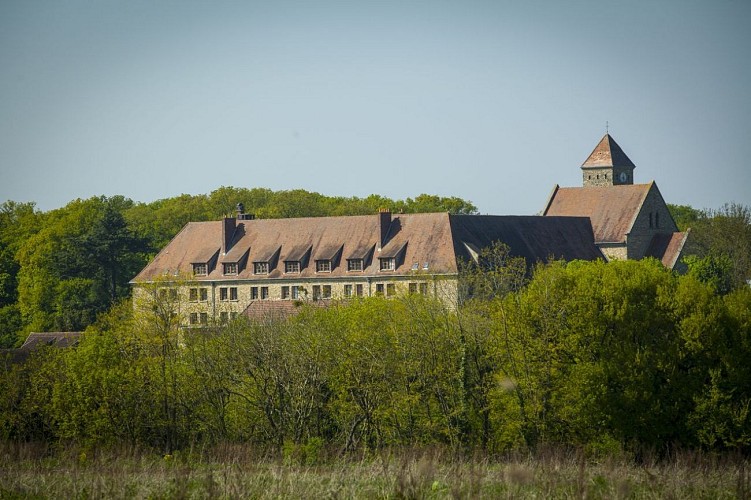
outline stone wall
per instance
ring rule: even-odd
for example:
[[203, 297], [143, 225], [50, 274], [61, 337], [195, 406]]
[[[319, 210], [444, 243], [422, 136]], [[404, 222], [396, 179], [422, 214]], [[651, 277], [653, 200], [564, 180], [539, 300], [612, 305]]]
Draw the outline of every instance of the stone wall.
[[627, 236], [627, 257], [630, 259], [639, 259], [643, 258], [649, 245], [655, 234], [662, 233], [672, 233], [678, 230], [669, 212], [666, 204], [656, 187], [652, 185], [630, 232]]

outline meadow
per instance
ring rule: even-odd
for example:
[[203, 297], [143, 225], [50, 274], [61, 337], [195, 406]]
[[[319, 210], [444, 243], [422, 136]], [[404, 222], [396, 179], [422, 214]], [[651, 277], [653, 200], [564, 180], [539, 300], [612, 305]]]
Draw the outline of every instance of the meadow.
[[301, 457], [288, 454], [276, 456], [265, 455], [248, 446], [227, 445], [166, 455], [133, 448], [86, 450], [74, 446], [54, 451], [42, 444], [5, 444], [0, 449], [0, 498], [389, 498], [620, 498], [643, 499], [670, 498], [750, 498], [751, 480], [748, 460], [732, 454], [719, 455], [685, 451], [659, 459], [648, 454], [638, 457], [586, 457], [581, 450], [547, 449], [531, 454], [513, 454], [492, 457], [483, 455], [461, 456], [441, 448], [384, 450], [363, 455], [320, 454], [315, 464], [305, 464]]

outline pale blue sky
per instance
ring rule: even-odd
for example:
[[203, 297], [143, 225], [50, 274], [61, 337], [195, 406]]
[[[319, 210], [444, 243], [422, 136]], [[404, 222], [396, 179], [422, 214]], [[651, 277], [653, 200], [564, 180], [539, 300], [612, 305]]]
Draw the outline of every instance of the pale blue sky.
[[636, 182], [656, 180], [667, 202], [713, 209], [730, 200], [751, 205], [751, 168], [747, 156], [751, 140], [751, 4], [748, 0], [584, 1], [309, 1], [228, 2], [69, 0], [0, 0], [0, 200], [35, 201], [42, 210], [57, 208], [78, 197], [119, 194], [144, 202], [185, 193], [207, 193], [222, 185], [284, 189], [301, 188], [329, 195], [413, 197], [423, 192], [469, 199], [485, 214], [531, 214], [541, 210], [553, 185], [580, 185], [580, 166], [604, 133], [607, 120], [611, 134], [636, 164]]

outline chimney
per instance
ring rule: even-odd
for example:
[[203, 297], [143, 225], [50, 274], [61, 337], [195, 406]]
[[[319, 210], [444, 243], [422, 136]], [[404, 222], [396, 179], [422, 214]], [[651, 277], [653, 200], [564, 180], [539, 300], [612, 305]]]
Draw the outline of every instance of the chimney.
[[244, 211], [244, 206], [242, 203], [238, 203], [236, 207], [237, 217], [236, 215], [237, 220], [254, 220], [256, 215], [252, 214], [246, 214]]
[[385, 208], [381, 208], [379, 211], [379, 220], [380, 236], [378, 248], [379, 252], [384, 245], [385, 245], [388, 235], [391, 223], [391, 213], [389, 209]]
[[222, 230], [222, 255], [226, 254], [231, 247], [236, 228], [236, 219], [232, 217], [226, 217], [223, 219]]

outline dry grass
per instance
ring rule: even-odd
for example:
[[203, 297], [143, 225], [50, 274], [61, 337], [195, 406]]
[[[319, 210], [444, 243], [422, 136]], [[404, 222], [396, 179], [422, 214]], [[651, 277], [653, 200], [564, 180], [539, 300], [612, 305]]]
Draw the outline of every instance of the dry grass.
[[129, 449], [88, 452], [72, 448], [52, 453], [43, 446], [0, 444], [0, 498], [384, 498], [677, 498], [749, 498], [751, 487], [748, 463], [739, 457], [723, 457], [684, 453], [666, 461], [646, 460], [641, 466], [625, 460], [585, 461], [581, 454], [549, 451], [533, 457], [519, 455], [490, 460], [482, 456], [459, 458], [437, 450], [382, 451], [367, 457], [325, 460], [320, 466], [285, 465], [285, 460], [259, 456], [246, 446], [227, 446], [166, 456]]

